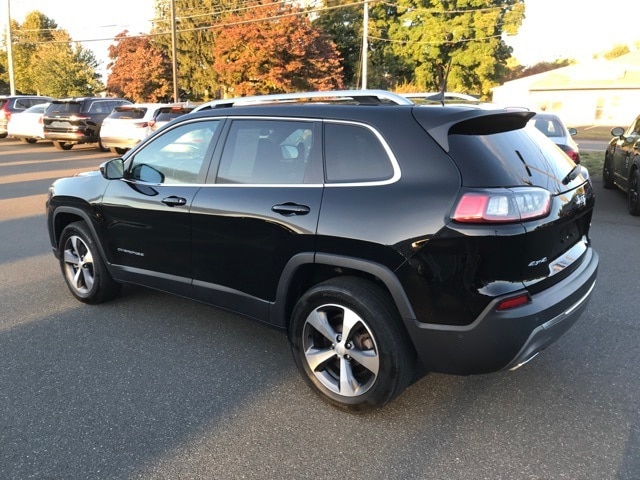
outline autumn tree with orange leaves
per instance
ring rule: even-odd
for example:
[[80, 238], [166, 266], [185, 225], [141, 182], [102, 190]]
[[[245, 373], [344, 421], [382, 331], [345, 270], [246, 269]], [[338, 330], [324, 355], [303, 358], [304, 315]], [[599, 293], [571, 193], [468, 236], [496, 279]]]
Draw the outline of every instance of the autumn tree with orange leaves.
[[217, 82], [223, 87], [225, 96], [236, 96], [316, 90], [327, 90], [344, 88], [342, 71], [336, 46], [319, 28], [313, 26], [306, 15], [298, 8], [290, 4], [278, 3], [265, 3], [257, 7], [247, 9], [243, 13], [226, 18], [224, 27], [216, 31], [213, 54]]
[[109, 46], [109, 57], [112, 61], [107, 65], [110, 70], [106, 87], [108, 94], [124, 97], [137, 103], [146, 102], [162, 102], [170, 99], [172, 90], [172, 69], [171, 62], [167, 54], [153, 46], [147, 36], [131, 37], [127, 36], [128, 32], [124, 31], [116, 36], [116, 44]]

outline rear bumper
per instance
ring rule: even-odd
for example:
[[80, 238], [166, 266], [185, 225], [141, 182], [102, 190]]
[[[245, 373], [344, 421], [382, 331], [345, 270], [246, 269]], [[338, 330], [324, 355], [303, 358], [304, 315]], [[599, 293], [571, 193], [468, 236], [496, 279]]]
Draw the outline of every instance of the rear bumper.
[[117, 137], [101, 136], [101, 141], [102, 145], [106, 148], [120, 148], [129, 149], [133, 147], [139, 143], [142, 140], [138, 138], [121, 138]]
[[463, 375], [487, 373], [507, 369], [514, 369], [531, 359], [538, 353], [555, 342], [577, 321], [587, 305], [595, 285], [599, 260], [597, 253], [590, 248], [586, 253], [581, 267], [561, 282], [548, 289], [533, 295], [530, 303], [524, 306], [504, 311], [496, 311], [495, 306], [503, 298], [496, 298], [471, 325], [463, 326], [427, 324], [412, 320], [405, 322], [421, 362], [427, 371]]
[[59, 141], [69, 143], [93, 143], [98, 142], [98, 137], [81, 131], [67, 132], [56, 132], [44, 131], [44, 138], [48, 140], [55, 141]]

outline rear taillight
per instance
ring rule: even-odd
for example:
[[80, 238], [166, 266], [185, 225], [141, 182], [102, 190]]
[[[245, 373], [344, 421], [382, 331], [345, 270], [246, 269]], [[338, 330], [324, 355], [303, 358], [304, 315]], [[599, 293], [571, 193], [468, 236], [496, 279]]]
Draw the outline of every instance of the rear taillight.
[[525, 292], [502, 300], [496, 305], [496, 310], [502, 311], [518, 307], [527, 304], [532, 300], [528, 293]]
[[134, 123], [134, 126], [138, 128], [146, 128], [151, 125], [150, 124], [149, 122], [138, 122]]
[[154, 120], [152, 120], [148, 122], [148, 126], [151, 127], [153, 127], [156, 123], [156, 121]]
[[518, 187], [507, 189], [484, 189], [465, 192], [459, 200], [455, 208], [452, 220], [461, 223], [474, 223], [478, 224], [495, 223], [510, 223], [535, 219], [546, 216], [550, 212], [551, 198], [550, 192], [542, 188], [530, 187]]

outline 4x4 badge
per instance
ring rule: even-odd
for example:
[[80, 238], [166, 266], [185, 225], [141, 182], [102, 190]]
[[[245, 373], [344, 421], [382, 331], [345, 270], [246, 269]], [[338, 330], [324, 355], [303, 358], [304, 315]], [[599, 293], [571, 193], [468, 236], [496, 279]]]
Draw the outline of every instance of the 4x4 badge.
[[549, 260], [548, 259], [547, 257], [543, 257], [543, 258], [536, 260], [533, 261], [528, 264], [529, 267], [534, 267], [541, 264], [545, 263]]

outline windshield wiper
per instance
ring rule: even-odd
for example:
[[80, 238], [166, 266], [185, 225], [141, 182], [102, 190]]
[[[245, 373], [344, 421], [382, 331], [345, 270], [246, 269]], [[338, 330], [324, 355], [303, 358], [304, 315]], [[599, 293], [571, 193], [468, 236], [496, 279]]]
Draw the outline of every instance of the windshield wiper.
[[579, 165], [575, 165], [567, 175], [563, 178], [562, 183], [564, 185], [566, 185], [575, 179], [581, 171]]

